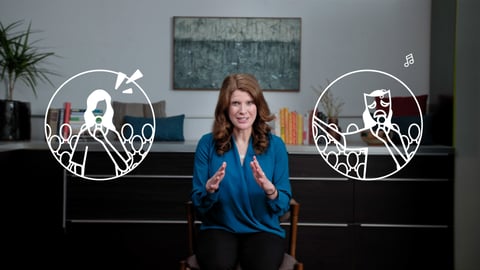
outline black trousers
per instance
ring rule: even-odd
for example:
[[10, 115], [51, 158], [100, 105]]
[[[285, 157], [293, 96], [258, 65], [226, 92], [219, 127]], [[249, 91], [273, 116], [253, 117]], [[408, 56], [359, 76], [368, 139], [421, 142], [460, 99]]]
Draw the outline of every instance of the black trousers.
[[202, 270], [224, 270], [235, 269], [236, 264], [240, 263], [242, 270], [278, 270], [282, 262], [284, 254], [286, 250], [285, 239], [274, 234], [264, 232], [244, 234], [238, 234], [220, 230], [208, 229], [210, 230], [200, 230], [198, 237], [196, 254], [199, 265]]

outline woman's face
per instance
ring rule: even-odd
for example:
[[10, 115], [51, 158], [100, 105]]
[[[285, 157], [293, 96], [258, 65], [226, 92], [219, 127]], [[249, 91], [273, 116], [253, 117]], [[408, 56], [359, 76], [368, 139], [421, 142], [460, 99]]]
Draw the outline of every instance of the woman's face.
[[232, 94], [230, 101], [229, 108], [229, 117], [235, 128], [242, 130], [251, 129], [256, 117], [257, 113], [257, 108], [250, 94], [244, 91], [239, 90], [235, 90]]

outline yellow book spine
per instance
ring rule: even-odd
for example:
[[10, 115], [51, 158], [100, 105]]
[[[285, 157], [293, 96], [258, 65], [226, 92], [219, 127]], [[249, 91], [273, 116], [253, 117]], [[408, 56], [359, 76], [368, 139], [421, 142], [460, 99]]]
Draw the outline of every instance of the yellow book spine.
[[297, 131], [296, 129], [297, 135], [297, 139], [296, 144], [299, 145], [303, 144], [303, 137], [304, 139], [303, 130], [304, 129], [303, 122], [303, 118], [302, 114], [298, 113], [297, 114]]

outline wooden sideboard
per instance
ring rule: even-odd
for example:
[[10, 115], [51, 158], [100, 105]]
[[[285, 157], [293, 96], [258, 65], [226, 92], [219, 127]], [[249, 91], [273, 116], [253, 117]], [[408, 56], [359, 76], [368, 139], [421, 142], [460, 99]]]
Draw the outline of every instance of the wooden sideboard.
[[[22, 246], [32, 238], [41, 262], [57, 263], [61, 259], [40, 248], [46, 242], [54, 240], [56, 254], [60, 254], [70, 269], [128, 267], [132, 269], [177, 269], [179, 260], [187, 254], [184, 202], [189, 199], [193, 161], [194, 145], [168, 145], [156, 145], [141, 164], [129, 174], [118, 179], [103, 181], [85, 180], [66, 172], [53, 158], [47, 149], [20, 149], [9, 151], [0, 151], [0, 160], [9, 166], [20, 162], [26, 165], [41, 161], [49, 163], [47, 168], [39, 173], [40, 165], [31, 166], [24, 174], [31, 176], [22, 184], [11, 184], [16, 188], [9, 197], [20, 205], [21, 214], [16, 210], [9, 213], [17, 223], [11, 230], [18, 234], [24, 234]], [[452, 147], [420, 147], [415, 157], [400, 171], [384, 180], [362, 181], [347, 178], [330, 168], [317, 153], [314, 146], [288, 146], [292, 189], [295, 197], [301, 204], [297, 254], [307, 269], [453, 269], [453, 202], [454, 156]], [[386, 156], [381, 150], [374, 155], [372, 163], [381, 166]], [[22, 173], [7, 174], [11, 183], [14, 177]], [[18, 194], [29, 194], [21, 200], [15, 198]], [[99, 164], [98, 173], [103, 173]]]
[[[453, 269], [453, 171], [454, 163], [453, 154], [444, 153], [418, 153], [403, 170], [385, 180], [365, 181], [354, 180], [340, 176], [324, 163], [320, 155], [290, 154], [290, 173], [294, 194], [301, 204], [298, 255], [308, 269]], [[385, 155], [376, 155], [373, 162], [380, 164], [385, 159]]]

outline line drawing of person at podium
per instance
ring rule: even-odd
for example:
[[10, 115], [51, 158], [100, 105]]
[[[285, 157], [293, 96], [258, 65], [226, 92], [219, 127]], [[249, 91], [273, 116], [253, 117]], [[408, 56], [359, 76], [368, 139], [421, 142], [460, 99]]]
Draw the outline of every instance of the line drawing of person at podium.
[[[374, 90], [369, 93], [363, 93], [364, 110], [362, 114], [363, 126], [360, 128], [354, 123], [349, 124], [345, 132], [341, 132], [334, 126], [328, 124], [314, 114], [312, 122], [314, 140], [320, 152], [324, 158], [331, 166], [347, 175], [364, 180], [367, 178], [368, 156], [368, 147], [356, 146], [350, 143], [359, 137], [362, 132], [368, 131], [384, 145], [394, 163], [396, 170], [402, 168], [413, 156], [415, 151], [411, 149], [412, 145], [420, 142], [421, 132], [418, 132], [416, 137], [412, 138], [410, 134], [406, 135], [402, 134], [398, 125], [391, 122], [393, 114], [391, 105], [390, 90], [382, 89]], [[401, 139], [401, 145], [396, 145], [392, 139], [394, 135]], [[328, 146], [333, 144], [339, 152], [329, 151]], [[342, 155], [348, 157], [344, 160], [340, 159]], [[419, 125], [412, 127], [421, 130]]]

